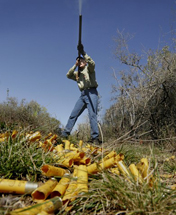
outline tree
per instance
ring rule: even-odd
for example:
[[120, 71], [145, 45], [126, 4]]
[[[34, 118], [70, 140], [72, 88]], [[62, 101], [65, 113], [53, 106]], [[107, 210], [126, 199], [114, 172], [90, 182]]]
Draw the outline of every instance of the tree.
[[176, 132], [176, 93], [176, 56], [175, 52], [170, 50], [168, 46], [166, 46], [159, 50], [155, 51], [151, 50], [143, 52], [144, 54], [139, 55], [138, 53], [130, 52], [128, 43], [133, 37], [123, 32], [117, 31], [117, 36], [115, 39], [116, 47], [115, 52], [115, 56], [122, 64], [126, 65], [127, 69], [122, 71], [114, 72], [114, 77], [116, 84], [112, 86], [113, 90], [113, 96], [114, 104], [106, 113], [104, 119], [105, 125], [111, 121], [112, 130], [116, 131], [120, 135], [123, 133], [131, 130], [130, 135], [140, 136], [144, 133], [148, 133], [153, 138], [160, 138], [167, 137]]

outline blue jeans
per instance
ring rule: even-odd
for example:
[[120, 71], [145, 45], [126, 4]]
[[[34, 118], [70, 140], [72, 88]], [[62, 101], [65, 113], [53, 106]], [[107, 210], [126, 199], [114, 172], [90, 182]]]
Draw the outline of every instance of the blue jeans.
[[63, 137], [67, 137], [71, 132], [78, 118], [87, 107], [88, 110], [89, 117], [91, 129], [91, 138], [93, 139], [97, 139], [99, 135], [99, 131], [98, 127], [97, 118], [98, 98], [98, 93], [96, 89], [97, 88], [92, 88], [85, 90], [81, 91], [81, 95], [75, 105], [74, 109], [73, 109], [69, 118], [66, 126], [62, 134]]

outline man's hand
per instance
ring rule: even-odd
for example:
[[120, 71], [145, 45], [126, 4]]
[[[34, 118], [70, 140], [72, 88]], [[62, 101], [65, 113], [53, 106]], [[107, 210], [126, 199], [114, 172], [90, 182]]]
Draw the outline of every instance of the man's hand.
[[77, 59], [75, 65], [78, 66], [79, 64], [79, 59]]

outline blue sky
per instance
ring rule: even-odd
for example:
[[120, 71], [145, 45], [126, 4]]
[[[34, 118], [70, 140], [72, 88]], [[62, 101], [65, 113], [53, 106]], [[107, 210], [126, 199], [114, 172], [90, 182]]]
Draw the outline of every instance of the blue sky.
[[[19, 103], [24, 97], [28, 103], [32, 100], [36, 101], [42, 106], [46, 107], [51, 116], [56, 117], [64, 126], [80, 94], [77, 84], [73, 81], [66, 78], [66, 74], [69, 69], [75, 62], [77, 55], [77, 51], [79, 20], [79, 0], [0, 0], [0, 102], [6, 101], [7, 93], [7, 89], [9, 89], [9, 96], [18, 98]], [[115, 47], [113, 40], [117, 33], [117, 29], [136, 35], [131, 43], [131, 49], [138, 52], [143, 46], [146, 49], [157, 49], [160, 42], [165, 41], [169, 41], [169, 33], [175, 17], [176, 9], [176, 2], [173, 0], [82, 0], [82, 40], [85, 50], [94, 60], [96, 64], [96, 74], [99, 85], [98, 90], [101, 96], [101, 105], [104, 112], [111, 104], [111, 86], [114, 82], [112, 75], [112, 67], [117, 71], [121, 69], [121, 64], [114, 58], [113, 51]], [[77, 123], [81, 123], [85, 118], [87, 112], [85, 111]]]

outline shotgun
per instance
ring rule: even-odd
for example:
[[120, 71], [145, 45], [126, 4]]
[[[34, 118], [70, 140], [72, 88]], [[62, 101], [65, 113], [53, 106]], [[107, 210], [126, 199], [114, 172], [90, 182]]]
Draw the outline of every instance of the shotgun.
[[[82, 29], [82, 15], [79, 15], [79, 34], [78, 47], [81, 45]], [[80, 68], [78, 65], [78, 79], [80, 75]], [[78, 51], [78, 55], [79, 59], [78, 59], [80, 62], [80, 56], [81, 54], [79, 50]]]

